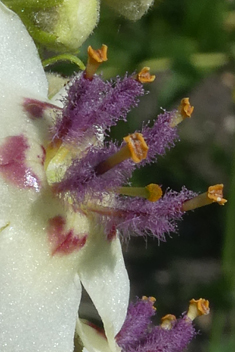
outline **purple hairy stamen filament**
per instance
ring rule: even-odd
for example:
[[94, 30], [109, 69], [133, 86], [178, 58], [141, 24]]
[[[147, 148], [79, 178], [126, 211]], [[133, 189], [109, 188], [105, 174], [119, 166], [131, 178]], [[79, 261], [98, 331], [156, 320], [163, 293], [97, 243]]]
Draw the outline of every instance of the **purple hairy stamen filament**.
[[[111, 207], [100, 206], [98, 205], [94, 206], [88, 205], [87, 208], [90, 211], [94, 213], [96, 213], [102, 216], [112, 217], [113, 218], [120, 219], [124, 219], [126, 218], [133, 213], [136, 218], [141, 217], [139, 216], [144, 217], [146, 218], [151, 215], [149, 212], [145, 211], [140, 211], [142, 210], [136, 211], [131, 211], [129, 208], [128, 210], [111, 208]], [[185, 212], [182, 210], [182, 206], [180, 206], [179, 209], [175, 209], [177, 214], [181, 213], [182, 214]]]
[[101, 220], [106, 222], [106, 228], [108, 229], [114, 224], [121, 232], [124, 236], [128, 236], [128, 234], [133, 232], [137, 235], [141, 235], [148, 233], [161, 240], [165, 241], [164, 233], [169, 233], [177, 229], [176, 221], [181, 219], [184, 212], [181, 207], [185, 201], [195, 196], [195, 193], [190, 191], [183, 187], [180, 192], [175, 192], [167, 190], [162, 198], [154, 202], [151, 202], [143, 198], [135, 197], [116, 196], [113, 200], [113, 204], [105, 206], [100, 203], [96, 204], [88, 201], [85, 207], [87, 210], [99, 215]]
[[[91, 126], [99, 126], [103, 131], [108, 130], [121, 119], [125, 121], [126, 120], [126, 116], [130, 109], [138, 105], [138, 98], [144, 94], [142, 84], [132, 79], [131, 76], [126, 76], [122, 79], [117, 77], [116, 81], [108, 81], [104, 82], [100, 77], [95, 75], [91, 81], [86, 79], [83, 73], [80, 77], [75, 77], [68, 89], [63, 111], [63, 116], [54, 127], [54, 134], [56, 137], [61, 136], [62, 140], [77, 141], [81, 136], [81, 130], [95, 132], [95, 128]], [[66, 133], [64, 133], [65, 127], [66, 126]]]

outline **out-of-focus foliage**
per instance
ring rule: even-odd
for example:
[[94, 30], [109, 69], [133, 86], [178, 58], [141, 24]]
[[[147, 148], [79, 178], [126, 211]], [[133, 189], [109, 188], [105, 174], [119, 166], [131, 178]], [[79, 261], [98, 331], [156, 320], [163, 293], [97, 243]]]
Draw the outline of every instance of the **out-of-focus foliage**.
[[[180, 0], [176, 2], [173, 0], [165, 0], [163, 1], [156, 1], [150, 12], [139, 21], [133, 23], [124, 19], [105, 7], [101, 6], [101, 16], [99, 26], [89, 42], [98, 43], [101, 41], [106, 42], [110, 49], [110, 65], [119, 70], [131, 70], [142, 62], [152, 60], [158, 70], [165, 70], [166, 64], [162, 59], [170, 59], [177, 67], [177, 71], [188, 72], [192, 73], [190, 66], [194, 66], [195, 61], [191, 56], [200, 53], [229, 53], [229, 48], [228, 33], [225, 29], [225, 20], [226, 12], [229, 8], [229, 4], [221, 0], [190, 1]], [[205, 60], [205, 68], [212, 63]]]

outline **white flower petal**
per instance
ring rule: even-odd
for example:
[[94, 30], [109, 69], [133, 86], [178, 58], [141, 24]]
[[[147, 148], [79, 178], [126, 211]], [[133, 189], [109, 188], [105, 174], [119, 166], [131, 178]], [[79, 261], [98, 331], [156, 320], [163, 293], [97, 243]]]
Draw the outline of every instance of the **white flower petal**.
[[[0, 100], [0, 121], [1, 125], [0, 136], [0, 196], [1, 200], [0, 211], [0, 352], [73, 352], [73, 339], [81, 293], [80, 282], [77, 273], [77, 263], [76, 252], [69, 255], [51, 254], [51, 247], [46, 229], [49, 219], [59, 215], [68, 216], [63, 206], [52, 195], [49, 189], [44, 188], [39, 192], [33, 187], [29, 187], [18, 180], [22, 172], [21, 166], [33, 169], [40, 182], [44, 182], [43, 167], [40, 154], [42, 151], [41, 147], [47, 135], [47, 125], [40, 120], [33, 122], [24, 110], [22, 104], [23, 98], [40, 98], [46, 100], [47, 94], [47, 82], [34, 44], [18, 17], [0, 3], [0, 79], [1, 83]], [[23, 161], [14, 157], [14, 149], [16, 154], [23, 143], [24, 138], [29, 147], [22, 153]], [[6, 171], [12, 165], [16, 167]], [[25, 173], [25, 177], [32, 176]]]
[[104, 335], [99, 331], [91, 326], [90, 326], [85, 322], [82, 320], [78, 319], [76, 328], [77, 332], [83, 343], [85, 347], [82, 352], [111, 352], [108, 342]]
[[31, 38], [18, 16], [8, 9], [0, 2], [0, 69], [0, 80], [1, 84], [0, 97], [0, 122], [1, 126], [0, 133], [0, 138], [17, 135], [23, 135], [28, 136], [33, 140], [40, 144], [47, 138], [47, 125], [40, 119], [33, 124], [29, 117], [23, 109], [22, 104], [24, 98], [35, 98], [43, 101], [47, 100], [47, 94], [48, 86], [45, 74], [42, 67], [36, 48]]
[[103, 322], [106, 335], [110, 345], [111, 350], [116, 350], [116, 344], [114, 338], [121, 328], [125, 319], [129, 297], [129, 281], [123, 258], [120, 242], [118, 237], [108, 241], [102, 232], [97, 229], [93, 229], [94, 233], [90, 237], [87, 244], [87, 248], [78, 270], [79, 276], [83, 285], [90, 296]]
[[[70, 255], [51, 255], [51, 250], [45, 229], [47, 218], [52, 217], [62, 211], [48, 192], [43, 196], [37, 199], [31, 190], [22, 192], [13, 189], [9, 194], [12, 200], [11, 205], [15, 207], [17, 196], [19, 201], [14, 218], [11, 209], [4, 228], [0, 233], [0, 350], [6, 352], [54, 352], [73, 352], [73, 338], [81, 292], [80, 282], [76, 272], [77, 266], [76, 252]], [[2, 192], [3, 184], [0, 188]]]
[[1, 28], [0, 35], [0, 70], [1, 94], [5, 94], [3, 89], [6, 85], [11, 87], [12, 93], [21, 94], [20, 89], [28, 89], [29, 92], [47, 97], [47, 81], [35, 46], [25, 27], [24, 26], [18, 16], [8, 9], [0, 2], [0, 24]]

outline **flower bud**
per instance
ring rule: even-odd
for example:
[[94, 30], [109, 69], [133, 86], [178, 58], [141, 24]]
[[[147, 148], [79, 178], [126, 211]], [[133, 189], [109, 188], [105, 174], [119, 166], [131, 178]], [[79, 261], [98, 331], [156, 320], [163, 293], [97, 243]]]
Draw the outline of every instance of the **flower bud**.
[[128, 19], [132, 20], [136, 20], [140, 19], [149, 8], [151, 4], [153, 4], [154, 0], [102, 0], [105, 2], [111, 7], [122, 15]]
[[73, 52], [77, 50], [92, 32], [97, 23], [99, 16], [99, 0], [40, 0], [39, 2], [35, 0], [19, 0], [15, 1], [9, 0], [4, 0], [5, 5], [17, 13], [27, 28], [33, 38], [37, 43], [47, 47], [48, 49], [60, 52], [64, 52], [68, 51]]

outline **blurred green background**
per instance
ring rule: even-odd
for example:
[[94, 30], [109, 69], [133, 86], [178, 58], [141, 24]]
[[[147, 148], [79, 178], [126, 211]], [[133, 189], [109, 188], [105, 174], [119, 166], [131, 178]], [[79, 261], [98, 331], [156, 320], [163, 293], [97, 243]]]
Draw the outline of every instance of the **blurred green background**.
[[[167, 236], [167, 242], [159, 244], [157, 240], [138, 238], [132, 238], [128, 244], [124, 244], [124, 252], [132, 286], [131, 297], [146, 295], [156, 296], [157, 300], [158, 318], [168, 313], [179, 315], [187, 309], [188, 301], [192, 298], [204, 297], [210, 300], [211, 314], [198, 320], [197, 327], [203, 332], [190, 346], [189, 351], [235, 352], [235, 161], [234, 155], [235, 112], [234, 108], [235, 86], [235, 5], [233, 0], [158, 0], [147, 15], [137, 22], [130, 22], [119, 16], [101, 4], [100, 22], [94, 33], [82, 47], [79, 57], [86, 63], [86, 49], [89, 44], [97, 48], [104, 42], [109, 48], [109, 61], [102, 66], [103, 76], [107, 78], [137, 70], [143, 66], [150, 66], [152, 73], [156, 74], [156, 81], [145, 88], [151, 92], [142, 98], [139, 107], [130, 113], [127, 124], [121, 123], [112, 131], [113, 138], [120, 139], [128, 133], [140, 128], [143, 120], [154, 119], [161, 111], [161, 107], [169, 109], [177, 107], [182, 97], [189, 96], [191, 103], [196, 108], [192, 118], [179, 126], [181, 142], [154, 165], [145, 168], [133, 176], [134, 185], [145, 185], [151, 182], [162, 184], [164, 189], [170, 187], [179, 191], [183, 185], [195, 191], [204, 192], [210, 184], [221, 183], [225, 184], [225, 196], [229, 201], [225, 207], [221, 207], [216, 204], [186, 214], [179, 226], [178, 234]], [[67, 68], [73, 73], [74, 65]]]

